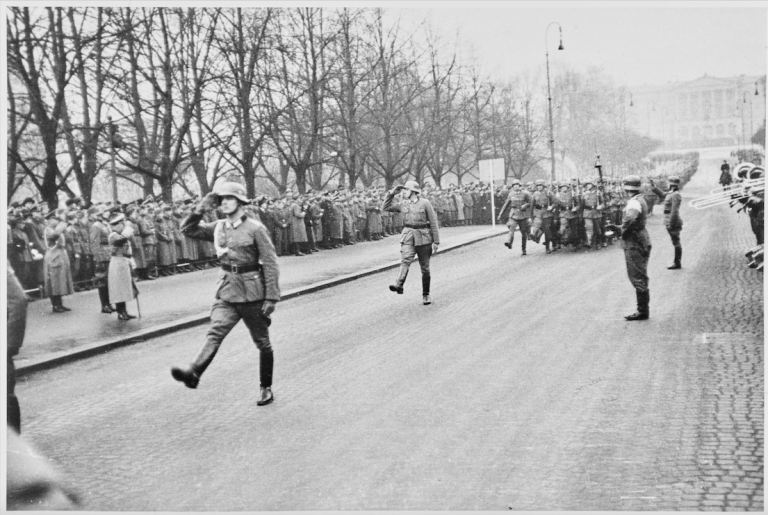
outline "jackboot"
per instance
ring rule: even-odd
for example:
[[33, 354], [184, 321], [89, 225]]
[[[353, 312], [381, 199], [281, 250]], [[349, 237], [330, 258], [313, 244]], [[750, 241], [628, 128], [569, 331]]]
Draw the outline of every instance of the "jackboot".
[[262, 352], [260, 358], [260, 384], [261, 388], [260, 393], [260, 397], [256, 404], [259, 406], [263, 406], [271, 403], [274, 399], [271, 389], [272, 384], [273, 366], [274, 360], [273, 353], [270, 349], [268, 352]]
[[172, 377], [176, 380], [184, 383], [188, 388], [195, 389], [199, 382], [201, 376], [210, 364], [218, 351], [218, 346], [206, 342], [200, 350], [192, 363], [186, 366], [176, 366], [172, 367], [171, 372]]
[[423, 301], [423, 305], [427, 305], [431, 304], [430, 292], [431, 274], [422, 274], [422, 279]]
[[511, 250], [514, 239], [513, 237], [510, 237], [509, 241], [504, 243], [504, 244], [507, 248]]
[[681, 267], [682, 247], [675, 247], [674, 250], [675, 251], [674, 262], [672, 266], [671, 266], [667, 268], [671, 270], [676, 269], [680, 269]]
[[646, 320], [649, 319], [649, 307], [650, 295], [648, 290], [644, 292], [636, 290], [637, 308], [637, 312], [627, 316], [625, 316], [625, 320], [630, 321]]
[[403, 286], [408, 274], [409, 267], [404, 265], [400, 265], [399, 275], [394, 285], [389, 286], [390, 291], [395, 292], [402, 295], [404, 291]]
[[527, 239], [525, 234], [523, 234], [522, 237], [522, 254], [520, 255], [524, 256], [527, 255], [526, 250]]

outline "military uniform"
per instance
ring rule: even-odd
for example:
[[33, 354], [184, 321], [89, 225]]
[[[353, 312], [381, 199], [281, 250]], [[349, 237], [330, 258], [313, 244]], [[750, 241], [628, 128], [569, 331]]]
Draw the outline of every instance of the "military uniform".
[[[242, 318], [260, 352], [260, 381], [263, 395], [258, 405], [268, 404], [272, 399], [271, 391], [274, 359], [268, 330], [272, 319], [263, 309], [266, 300], [275, 303], [280, 300], [279, 272], [276, 252], [265, 226], [260, 222], [243, 214], [234, 220], [227, 218], [211, 223], [201, 223], [203, 217], [198, 208], [185, 219], [181, 229], [184, 234], [213, 243], [221, 268], [216, 286], [215, 300], [211, 313], [211, 326], [207, 334], [205, 342], [188, 368], [176, 367], [172, 369], [172, 376], [191, 388], [195, 388], [200, 377], [212, 361], [225, 337]], [[236, 184], [227, 190], [231, 183], [227, 183], [221, 188], [219, 195], [236, 197], [238, 201], [247, 202], [244, 188]]]
[[624, 180], [624, 188], [634, 194], [628, 200], [623, 212], [622, 223], [621, 227], [614, 226], [622, 239], [621, 246], [624, 251], [628, 277], [636, 292], [637, 304], [637, 312], [624, 318], [628, 320], [644, 320], [649, 318], [649, 303], [650, 299], [649, 286], [649, 278], [647, 274], [647, 267], [652, 248], [650, 238], [646, 228], [646, 221], [648, 214], [648, 208], [643, 195], [640, 191], [640, 178], [636, 176], [627, 176]]
[[[384, 202], [383, 209], [390, 212], [400, 212], [403, 217], [403, 228], [400, 239], [401, 251], [401, 263], [398, 278], [394, 286], [390, 286], [391, 290], [403, 294], [403, 285], [406, 279], [411, 264], [417, 257], [420, 265], [422, 277], [422, 292], [425, 304], [430, 303], [429, 297], [431, 289], [430, 259], [433, 251], [432, 244], [440, 244], [439, 224], [436, 212], [430, 202], [426, 199], [417, 197], [413, 200], [409, 199], [400, 201], [395, 200], [396, 189], [392, 189], [387, 195]], [[420, 193], [418, 186], [413, 180], [406, 183], [407, 191], [414, 193]]]
[[94, 284], [98, 291], [103, 313], [112, 313], [108, 292], [107, 281], [108, 267], [110, 258], [109, 235], [109, 229], [105, 223], [99, 218], [104, 211], [101, 211], [96, 214], [97, 218], [91, 226], [90, 233], [90, 248], [92, 252], [94, 261]]
[[[665, 193], [659, 188], [653, 185], [653, 190], [655, 194], [664, 199], [664, 222], [671, 239], [674, 249], [674, 262], [670, 269], [677, 269], [681, 268], [682, 249], [680, 235], [683, 225], [682, 219], [680, 215], [680, 208], [682, 201], [681, 195], [679, 191], [676, 187], [671, 189]], [[669, 182], [679, 184], [679, 178], [673, 177]]]
[[600, 192], [593, 185], [593, 189], [582, 192], [583, 219], [587, 245], [596, 250], [600, 248], [602, 233], [602, 210], [604, 206], [602, 196]]
[[526, 190], [521, 189], [517, 191], [513, 189], [509, 194], [507, 199], [502, 206], [499, 215], [500, 218], [506, 211], [509, 207], [509, 212], [507, 225], [509, 229], [509, 241], [504, 244], [511, 250], [514, 239], [514, 232], [519, 226], [522, 239], [522, 253], [526, 256], [526, 247], [527, 237], [530, 231], [529, 219], [532, 215], [532, 206], [533, 200], [530, 192]]
[[544, 185], [543, 180], [537, 187], [541, 186], [542, 188], [534, 192], [532, 196], [533, 210], [533, 226], [531, 234], [533, 238], [537, 243], [542, 234], [544, 235], [546, 253], [551, 253], [550, 246], [553, 240], [552, 233], [552, 227], [554, 215], [553, 213], [555, 202], [551, 195], [543, 188]]

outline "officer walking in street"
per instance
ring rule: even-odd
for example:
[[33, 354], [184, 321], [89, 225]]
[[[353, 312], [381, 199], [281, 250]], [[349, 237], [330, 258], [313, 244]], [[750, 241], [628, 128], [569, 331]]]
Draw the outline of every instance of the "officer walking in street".
[[[420, 197], [421, 190], [415, 181], [406, 181], [405, 186], [399, 185], [388, 192], [383, 205], [383, 210], [391, 212], [400, 212], [403, 217], [403, 228], [400, 239], [401, 249], [401, 263], [398, 277], [394, 285], [389, 286], [390, 290], [399, 294], [403, 294], [403, 286], [412, 262], [417, 257], [421, 268], [423, 304], [427, 305], [431, 304], [430, 290], [431, 283], [430, 260], [432, 254], [437, 252], [440, 241], [437, 215], [430, 202], [426, 199]], [[394, 200], [395, 195], [404, 189], [407, 196], [404, 202], [398, 202]]]
[[512, 188], [498, 215], [498, 222], [501, 223], [507, 208], [510, 208], [507, 225], [509, 229], [509, 241], [504, 243], [511, 251], [515, 229], [519, 226], [522, 239], [522, 256], [526, 255], [526, 248], [527, 238], [530, 231], [530, 225], [529, 220], [532, 216], [532, 205], [533, 201], [531, 193], [521, 188], [521, 183], [518, 179], [514, 179], [511, 184]]
[[624, 250], [627, 269], [629, 279], [636, 291], [637, 311], [625, 317], [627, 321], [645, 320], [649, 319], [649, 307], [650, 297], [648, 283], [647, 267], [651, 251], [651, 243], [649, 235], [646, 229], [646, 221], [648, 214], [648, 208], [641, 192], [641, 180], [639, 176], [629, 175], [624, 178], [623, 188], [630, 196], [623, 211], [622, 226], [610, 224], [611, 229], [623, 239], [621, 245]]
[[676, 176], [670, 176], [668, 180], [670, 189], [666, 192], [657, 187], [653, 179], [650, 179], [650, 183], [655, 194], [664, 199], [664, 223], [671, 238], [674, 249], [674, 262], [668, 269], [672, 270], [681, 268], [682, 249], [680, 235], [683, 226], [683, 222], [680, 216], [680, 207], [682, 200], [679, 190], [680, 178]]
[[[246, 215], [244, 207], [249, 203], [245, 188], [237, 183], [229, 182], [207, 195], [184, 221], [181, 229], [183, 233], [193, 238], [213, 242], [221, 269], [214, 303], [210, 317], [211, 325], [205, 342], [190, 365], [173, 367], [171, 371], [173, 378], [183, 383], [189, 388], [196, 388], [201, 376], [212, 361], [225, 337], [242, 318], [253, 340], [260, 352], [260, 382], [261, 390], [257, 405], [262, 406], [273, 402], [272, 383], [274, 358], [268, 331], [275, 305], [280, 300], [279, 281], [279, 272], [276, 252], [266, 228], [262, 223]], [[205, 212], [218, 207], [225, 216], [221, 221], [200, 224]]]

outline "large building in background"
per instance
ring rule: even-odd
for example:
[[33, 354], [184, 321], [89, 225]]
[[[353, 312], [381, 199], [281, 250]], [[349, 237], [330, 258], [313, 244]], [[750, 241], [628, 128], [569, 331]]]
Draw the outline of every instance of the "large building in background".
[[656, 86], [643, 86], [630, 89], [632, 106], [628, 110], [628, 125], [638, 132], [664, 142], [663, 150], [721, 146], [737, 146], [750, 149], [750, 138], [764, 124], [766, 109], [766, 76], [742, 76], [727, 78], [718, 78], [705, 75], [700, 78], [686, 82], [673, 82]]

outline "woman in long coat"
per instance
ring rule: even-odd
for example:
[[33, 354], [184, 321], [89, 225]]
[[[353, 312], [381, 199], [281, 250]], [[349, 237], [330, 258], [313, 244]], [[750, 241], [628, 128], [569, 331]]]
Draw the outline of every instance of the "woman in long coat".
[[44, 283], [45, 294], [50, 297], [53, 313], [60, 313], [71, 310], [62, 305], [62, 296], [70, 295], [74, 292], [72, 274], [70, 266], [70, 262], [66, 247], [66, 240], [64, 235], [67, 226], [65, 222], [56, 216], [57, 212], [53, 211], [47, 215], [46, 227], [44, 231], [44, 238], [46, 246], [46, 251], [43, 263]]
[[305, 219], [307, 212], [298, 194], [294, 194], [291, 206], [291, 233], [293, 245], [293, 253], [297, 256], [304, 255], [303, 249], [304, 249], [308, 241], [305, 223]]
[[168, 222], [161, 207], [156, 212], [156, 216], [154, 222], [156, 232], [157, 244], [157, 252], [159, 275], [164, 276], [170, 275], [172, 271], [171, 266], [174, 264], [171, 249], [171, 245], [175, 246], [171, 230], [168, 225]]
[[123, 214], [118, 214], [110, 220], [110, 227], [109, 242], [111, 250], [111, 256], [108, 271], [108, 278], [109, 298], [115, 304], [119, 320], [129, 320], [136, 317], [127, 313], [126, 303], [136, 298], [138, 294], [132, 275], [132, 250], [130, 239], [134, 233], [133, 229], [125, 225], [125, 218]]

